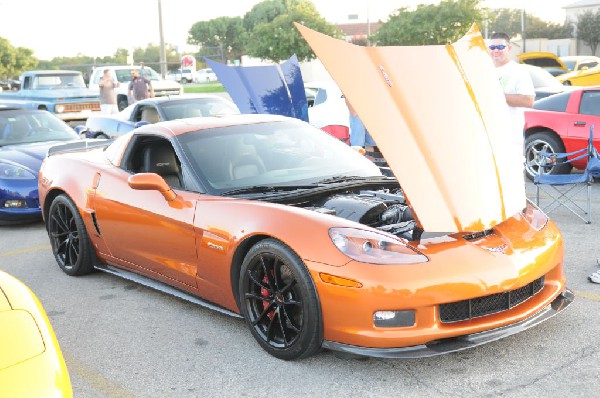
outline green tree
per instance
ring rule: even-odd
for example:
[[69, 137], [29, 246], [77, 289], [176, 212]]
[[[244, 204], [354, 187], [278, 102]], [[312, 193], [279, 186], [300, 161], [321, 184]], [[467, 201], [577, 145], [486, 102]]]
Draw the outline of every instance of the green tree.
[[[557, 39], [568, 38], [572, 36], [572, 27], [565, 22], [564, 24], [552, 23], [544, 21], [538, 17], [530, 14], [526, 14], [525, 24], [526, 38], [538, 38]], [[489, 32], [504, 32], [513, 37], [518, 34], [522, 34], [522, 9], [516, 9], [502, 8], [493, 10], [488, 14], [491, 16], [488, 28]]]
[[8, 40], [0, 37], [0, 78], [12, 78], [17, 76], [24, 71], [37, 67], [39, 60], [33, 56], [33, 51], [27, 48], [21, 47], [16, 48], [12, 46]]
[[[277, 62], [287, 59], [295, 53], [299, 61], [311, 60], [316, 57], [292, 22], [297, 22], [317, 31], [333, 37], [341, 37], [341, 33], [338, 28], [326, 22], [324, 18], [320, 16], [313, 3], [307, 0], [285, 0], [285, 13], [277, 15], [272, 21], [257, 24], [249, 34], [246, 48], [247, 54], [259, 58]], [[266, 1], [275, 7], [279, 7], [276, 1]]]
[[398, 9], [396, 13], [390, 16], [389, 20], [380, 27], [374, 37], [374, 41], [379, 45], [427, 45], [450, 44], [463, 36], [474, 22], [481, 24], [484, 18], [483, 10], [479, 7], [481, 0], [443, 0], [438, 4], [419, 4], [414, 11], [404, 8]]
[[600, 9], [597, 12], [587, 11], [578, 16], [577, 23], [577, 37], [591, 47], [592, 55], [596, 55], [596, 50], [600, 41]]
[[255, 5], [249, 12], [247, 12], [243, 18], [243, 24], [246, 31], [250, 32], [258, 25], [262, 23], [270, 23], [278, 16], [286, 13], [287, 9], [285, 0], [265, 0]]
[[207, 21], [203, 21], [194, 23], [189, 31], [188, 44], [197, 45], [201, 47], [218, 48], [221, 50], [224, 57], [229, 60], [233, 60], [240, 57], [243, 53], [245, 33], [242, 18], [238, 17], [220, 17]]

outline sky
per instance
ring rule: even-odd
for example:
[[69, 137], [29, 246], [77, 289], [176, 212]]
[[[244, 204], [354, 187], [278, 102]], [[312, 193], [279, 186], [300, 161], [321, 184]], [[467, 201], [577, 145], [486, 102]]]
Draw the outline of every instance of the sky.
[[[113, 55], [118, 48], [132, 49], [139, 47], [145, 48], [150, 43], [158, 45], [160, 41], [158, 10], [159, 0], [0, 0], [0, 37], [7, 39], [12, 46], [31, 48], [38, 59], [46, 60], [61, 56], [69, 57], [80, 54], [100, 57]], [[195, 47], [187, 45], [188, 31], [194, 23], [222, 16], [242, 16], [262, 0], [160, 0], [164, 41], [177, 47], [181, 52], [194, 51]], [[434, 3], [439, 1], [417, 0], [312, 0], [320, 14], [330, 23], [357, 22], [348, 20], [348, 15], [357, 14], [360, 22], [381, 20], [385, 21], [390, 13], [401, 7], [413, 7], [417, 4]], [[483, 5], [492, 8], [522, 8], [525, 2], [525, 11], [550, 22], [563, 22], [565, 17], [563, 6], [571, 4], [576, 0], [483, 0]]]

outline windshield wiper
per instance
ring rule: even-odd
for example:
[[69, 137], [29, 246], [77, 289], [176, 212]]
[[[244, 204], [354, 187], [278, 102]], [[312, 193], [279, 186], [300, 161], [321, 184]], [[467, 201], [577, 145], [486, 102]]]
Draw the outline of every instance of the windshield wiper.
[[344, 182], [355, 181], [380, 180], [386, 180], [390, 177], [382, 176], [370, 176], [366, 177], [360, 176], [334, 176], [336, 177], [326, 178], [315, 183], [318, 184], [328, 184]]
[[310, 189], [315, 188], [315, 185], [282, 185], [280, 186], [255, 186], [245, 187], [228, 191], [226, 191], [221, 195], [230, 195], [246, 193], [265, 193], [272, 192], [293, 191], [301, 189]]

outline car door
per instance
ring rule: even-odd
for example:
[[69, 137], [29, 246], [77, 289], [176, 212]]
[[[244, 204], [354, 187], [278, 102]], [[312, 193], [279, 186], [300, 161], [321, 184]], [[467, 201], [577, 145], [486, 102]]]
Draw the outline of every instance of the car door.
[[600, 90], [583, 90], [581, 94], [581, 98], [577, 112], [571, 114], [571, 120], [568, 126], [568, 138], [565, 143], [568, 151], [573, 151], [587, 147], [587, 141], [589, 136], [590, 126], [594, 124], [595, 132], [595, 146], [600, 149]]
[[145, 147], [150, 142], [160, 142], [174, 150], [170, 142], [159, 137], [137, 135], [130, 143], [131, 147], [122, 162], [123, 166], [101, 171], [98, 180], [94, 203], [95, 215], [98, 229], [110, 254], [118, 260], [119, 264], [155, 276], [159, 275], [168, 281], [174, 280], [187, 286], [195, 287], [197, 260], [195, 245], [195, 234], [193, 225], [197, 194], [185, 191], [185, 185], [173, 189], [177, 196], [174, 200], [168, 201], [158, 190], [135, 190], [128, 185], [128, 178], [133, 174], [146, 171], [142, 157]]

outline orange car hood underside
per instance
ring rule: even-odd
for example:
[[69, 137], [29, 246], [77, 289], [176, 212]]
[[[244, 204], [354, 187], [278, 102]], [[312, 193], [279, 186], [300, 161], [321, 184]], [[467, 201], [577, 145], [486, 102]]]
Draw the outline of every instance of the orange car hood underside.
[[296, 23], [301, 33], [357, 112], [400, 183], [418, 221], [425, 231], [436, 232], [478, 231], [490, 228], [522, 210], [526, 202], [521, 150], [516, 146], [507, 144], [506, 133], [510, 127], [508, 108], [492, 62], [483, 39], [475, 25], [462, 39], [451, 45], [416, 46], [361, 47], [321, 34]]

